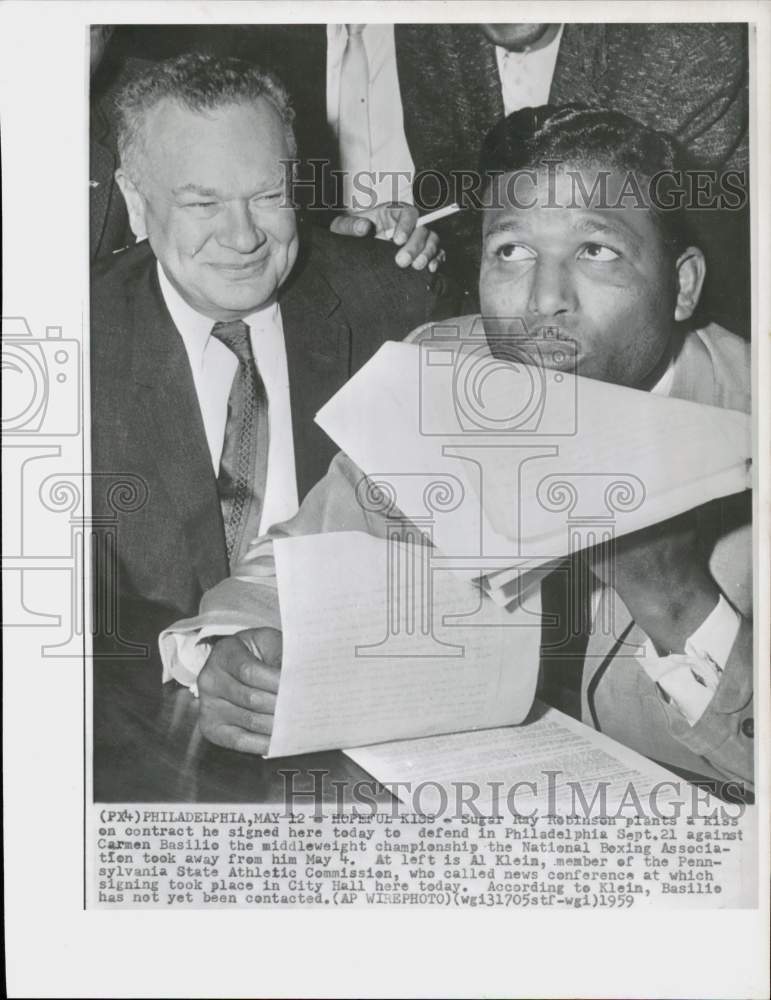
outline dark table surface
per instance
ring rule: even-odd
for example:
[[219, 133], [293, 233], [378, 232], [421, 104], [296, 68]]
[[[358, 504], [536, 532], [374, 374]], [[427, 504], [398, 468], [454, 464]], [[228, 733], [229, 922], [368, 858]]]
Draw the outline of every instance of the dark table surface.
[[93, 667], [93, 794], [96, 802], [144, 802], [285, 803], [287, 789], [292, 791], [297, 808], [312, 809], [317, 800], [328, 803], [352, 801], [355, 782], [366, 782], [360, 793], [383, 804], [393, 802], [392, 796], [342, 752], [334, 751], [267, 760], [214, 746], [202, 737], [197, 727], [198, 701], [189, 690], [173, 682], [162, 684], [160, 659], [151, 651], [145, 659], [96, 657]]

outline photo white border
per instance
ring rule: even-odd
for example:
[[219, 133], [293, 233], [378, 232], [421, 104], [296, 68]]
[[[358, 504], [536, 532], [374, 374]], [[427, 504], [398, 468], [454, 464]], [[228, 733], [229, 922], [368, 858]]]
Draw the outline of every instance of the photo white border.
[[[759, 880], [764, 902], [758, 911], [583, 913], [583, 917], [546, 911], [326, 910], [323, 922], [318, 911], [205, 912], [91, 911], [83, 910], [84, 722], [83, 664], [76, 659], [44, 660], [39, 656], [40, 636], [27, 629], [4, 630], [4, 754], [6, 954], [9, 996], [266, 996], [595, 996], [761, 997], [767, 980], [768, 896], [769, 678], [762, 668], [756, 691], [759, 809]], [[769, 610], [768, 567], [769, 343], [769, 92], [769, 4], [748, 2], [662, 3], [453, 3], [23, 2], [7, 1], [0, 6], [0, 116], [3, 176], [3, 316], [24, 315], [36, 335], [52, 324], [86, 344], [88, 305], [88, 238], [87, 27], [89, 23], [118, 24], [291, 21], [509, 20], [636, 21], [754, 21], [758, 27], [753, 59], [752, 149], [753, 265], [754, 364], [757, 491], [757, 606]], [[768, 663], [768, 618], [756, 621], [757, 664]], [[31, 607], [45, 608], [50, 580], [24, 595]]]

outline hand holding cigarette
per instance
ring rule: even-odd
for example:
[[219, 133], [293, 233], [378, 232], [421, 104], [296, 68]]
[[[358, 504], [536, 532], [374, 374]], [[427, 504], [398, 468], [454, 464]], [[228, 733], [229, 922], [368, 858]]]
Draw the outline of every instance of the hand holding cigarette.
[[459, 211], [459, 206], [453, 204], [419, 218], [416, 207], [405, 203], [390, 203], [376, 206], [370, 210], [338, 216], [331, 225], [332, 231], [342, 235], [361, 236], [373, 235], [379, 239], [392, 241], [400, 248], [395, 257], [396, 264], [402, 268], [410, 266], [417, 270], [425, 268], [432, 272], [436, 271], [440, 262], [444, 259], [444, 252], [440, 248], [440, 237], [428, 227], [432, 222]]

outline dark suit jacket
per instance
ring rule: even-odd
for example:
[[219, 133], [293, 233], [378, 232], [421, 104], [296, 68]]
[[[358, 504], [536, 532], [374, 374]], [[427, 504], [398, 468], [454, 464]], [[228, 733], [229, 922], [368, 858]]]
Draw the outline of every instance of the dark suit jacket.
[[90, 242], [90, 258], [92, 262], [99, 257], [108, 257], [116, 250], [133, 242], [124, 200], [114, 177], [118, 162], [113, 129], [107, 109], [101, 102], [92, 105], [89, 180]]
[[118, 166], [116, 110], [114, 104], [116, 96], [123, 86], [142, 75], [151, 64], [147, 58], [124, 58], [114, 50], [114, 35], [107, 55], [91, 79], [90, 162], [89, 190], [90, 226], [90, 260], [109, 258], [117, 251], [134, 244], [135, 240], [130, 228], [125, 202], [113, 174]]
[[[202, 593], [229, 573], [214, 474], [186, 352], [160, 295], [154, 254], [144, 242], [99, 267], [92, 282], [91, 337], [93, 506], [96, 524], [103, 527], [105, 564], [97, 568], [97, 601], [104, 630], [117, 612], [137, 625], [138, 635], [150, 613], [158, 627], [196, 611]], [[449, 315], [453, 304], [440, 308], [445, 282], [394, 266], [391, 248], [375, 241], [338, 237], [318, 230], [302, 242], [301, 256], [280, 295], [288, 362], [298, 489], [300, 500], [325, 472], [336, 448], [313, 421], [315, 413], [375, 351], [385, 339], [397, 339], [435, 313]], [[113, 567], [118, 577], [104, 594]]]

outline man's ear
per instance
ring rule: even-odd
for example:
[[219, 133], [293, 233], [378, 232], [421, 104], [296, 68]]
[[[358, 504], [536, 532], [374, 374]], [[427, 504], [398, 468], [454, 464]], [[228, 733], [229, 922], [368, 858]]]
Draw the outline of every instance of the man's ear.
[[706, 264], [704, 256], [701, 250], [695, 247], [688, 247], [679, 257], [676, 262], [677, 281], [678, 289], [674, 317], [676, 321], [684, 321], [692, 316], [699, 302], [706, 273]]
[[147, 238], [146, 217], [146, 207], [145, 198], [132, 181], [120, 167], [115, 173], [115, 177], [126, 203], [131, 229], [137, 241]]

